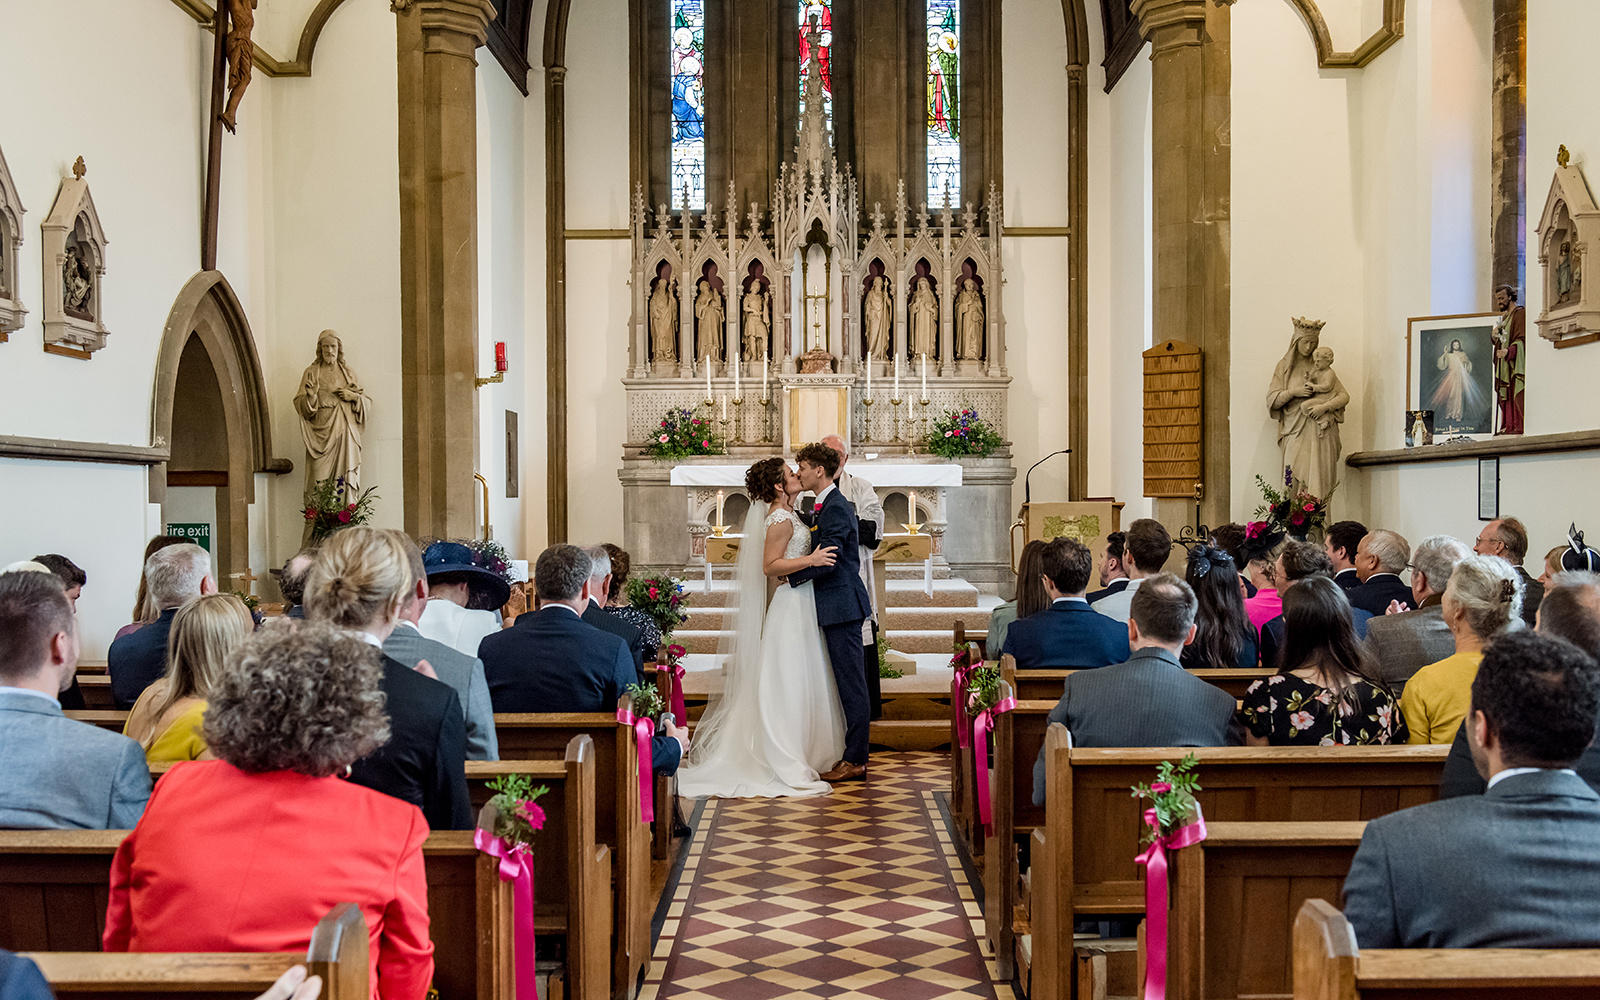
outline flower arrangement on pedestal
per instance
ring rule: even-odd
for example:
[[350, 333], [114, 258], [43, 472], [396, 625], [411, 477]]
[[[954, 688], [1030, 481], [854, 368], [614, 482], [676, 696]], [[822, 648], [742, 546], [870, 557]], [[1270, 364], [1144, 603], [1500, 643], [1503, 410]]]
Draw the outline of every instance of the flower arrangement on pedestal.
[[350, 500], [342, 477], [318, 480], [308, 494], [301, 512], [304, 518], [311, 526], [311, 543], [319, 543], [337, 530], [354, 525], [363, 525], [370, 521], [377, 496], [374, 487], [368, 487]]
[[1271, 527], [1284, 531], [1293, 538], [1303, 540], [1313, 531], [1321, 531], [1327, 519], [1328, 498], [1314, 495], [1294, 481], [1291, 470], [1287, 466], [1284, 470], [1284, 487], [1281, 491], [1257, 475], [1256, 481], [1264, 500], [1253, 513], [1258, 518], [1264, 518]]
[[936, 421], [926, 441], [926, 448], [930, 453], [948, 458], [964, 456], [986, 457], [1002, 446], [1003, 440], [998, 432], [981, 418], [974, 409], [967, 408], [959, 410], [950, 410]]
[[725, 450], [722, 443], [713, 430], [713, 422], [707, 418], [696, 417], [688, 408], [674, 408], [665, 413], [646, 446], [647, 453], [658, 459], [674, 459], [693, 456], [719, 454]]
[[670, 658], [674, 648], [679, 649], [678, 656], [683, 655], [683, 649], [669, 644], [673, 631], [688, 619], [687, 606], [688, 601], [682, 582], [669, 575], [630, 579], [624, 587], [629, 604], [649, 615], [656, 623], [661, 633], [661, 640], [667, 647]]

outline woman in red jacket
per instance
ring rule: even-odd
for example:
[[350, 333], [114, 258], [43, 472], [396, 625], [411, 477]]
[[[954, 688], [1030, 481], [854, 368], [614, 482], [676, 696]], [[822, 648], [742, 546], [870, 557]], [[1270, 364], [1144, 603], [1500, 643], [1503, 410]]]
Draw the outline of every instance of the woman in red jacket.
[[204, 722], [205, 739], [218, 760], [179, 763], [160, 780], [141, 821], [115, 853], [103, 945], [107, 952], [303, 951], [318, 920], [341, 901], [359, 903], [369, 927], [373, 998], [421, 1000], [428, 991], [433, 969], [422, 847], [429, 828], [416, 805], [342, 780], [350, 765], [388, 740], [388, 722], [380, 692], [378, 650], [351, 632], [324, 624], [266, 628], [234, 651], [211, 698]]

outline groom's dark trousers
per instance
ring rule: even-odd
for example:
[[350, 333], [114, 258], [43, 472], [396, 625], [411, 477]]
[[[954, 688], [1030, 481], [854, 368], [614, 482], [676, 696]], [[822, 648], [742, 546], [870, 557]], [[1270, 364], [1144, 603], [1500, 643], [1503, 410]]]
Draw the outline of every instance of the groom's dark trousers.
[[865, 675], [861, 625], [871, 614], [871, 601], [860, 578], [858, 518], [854, 506], [835, 488], [829, 490], [816, 510], [816, 525], [812, 530], [812, 548], [835, 546], [836, 563], [830, 567], [809, 567], [788, 575], [790, 585], [813, 581], [818, 616], [846, 722], [844, 760], [853, 764], [866, 764], [868, 757], [870, 716], [871, 709]]

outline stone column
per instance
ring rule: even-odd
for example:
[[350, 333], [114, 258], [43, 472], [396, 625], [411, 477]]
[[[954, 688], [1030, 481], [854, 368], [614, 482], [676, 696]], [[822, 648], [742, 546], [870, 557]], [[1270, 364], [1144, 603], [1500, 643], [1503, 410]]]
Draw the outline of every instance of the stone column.
[[476, 52], [495, 13], [489, 0], [391, 0], [397, 16], [399, 188], [401, 212], [401, 267], [404, 526], [412, 534], [472, 538], [477, 523], [473, 474], [477, 457], [476, 378], [477, 360]]
[[1526, 44], [1527, 0], [1493, 0], [1491, 206], [1492, 285], [1510, 285], [1518, 290], [1520, 301], [1526, 303], [1525, 272], [1526, 194], [1525, 182], [1526, 146]]
[[[1230, 7], [1201, 0], [1132, 0], [1132, 11], [1152, 49], [1153, 257], [1154, 265], [1153, 340], [1176, 339], [1200, 344], [1206, 374], [1202, 432], [1204, 497], [1201, 514], [1207, 525], [1230, 521], [1229, 373], [1230, 369], [1229, 201], [1230, 189], [1229, 121], [1231, 104]], [[1156, 514], [1171, 529], [1193, 520], [1192, 501], [1157, 501]]]

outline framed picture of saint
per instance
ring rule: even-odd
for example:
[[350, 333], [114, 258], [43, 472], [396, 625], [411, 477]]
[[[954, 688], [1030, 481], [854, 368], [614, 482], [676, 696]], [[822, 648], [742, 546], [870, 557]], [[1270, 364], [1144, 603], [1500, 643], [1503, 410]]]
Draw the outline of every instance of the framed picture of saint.
[[1408, 320], [1407, 345], [1408, 387], [1407, 410], [1433, 410], [1433, 435], [1440, 440], [1463, 436], [1486, 439], [1495, 431], [1494, 336], [1499, 314], [1485, 313], [1412, 318]]

